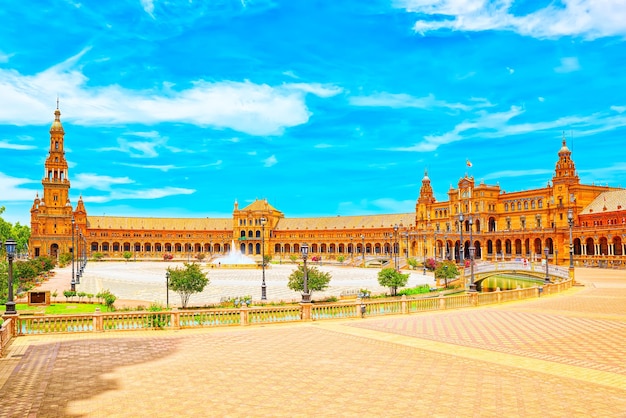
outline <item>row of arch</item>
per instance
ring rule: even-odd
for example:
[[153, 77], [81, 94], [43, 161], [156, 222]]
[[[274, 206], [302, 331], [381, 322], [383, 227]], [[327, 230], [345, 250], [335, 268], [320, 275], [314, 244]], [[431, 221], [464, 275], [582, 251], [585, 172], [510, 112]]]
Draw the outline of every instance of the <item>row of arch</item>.
[[[404, 256], [419, 256], [436, 254], [438, 257], [459, 258], [460, 250], [460, 240], [456, 240], [437, 238], [434, 247], [424, 248], [423, 242], [418, 240], [409, 241], [408, 252], [404, 241], [400, 242], [332, 243], [313, 243], [309, 245], [309, 252], [313, 254], [363, 254], [382, 256], [400, 254]], [[186, 252], [224, 254], [230, 251], [231, 245], [227, 243], [187, 243], [113, 242], [94, 242], [90, 244], [90, 252], [118, 252], [127, 251], [145, 253], [152, 253]], [[545, 247], [549, 249], [549, 254], [555, 254], [554, 242], [552, 238], [540, 239], [540, 238], [474, 240], [475, 258], [480, 258], [483, 253], [527, 256], [531, 254], [543, 254]], [[573, 247], [574, 255], [592, 256], [597, 255], [626, 255], [626, 246], [620, 236], [614, 236], [611, 241], [604, 237], [597, 238], [591, 237], [573, 239]], [[295, 243], [274, 243], [267, 247], [268, 253], [272, 248], [274, 254], [291, 254], [300, 252], [301, 244]], [[260, 255], [262, 251], [261, 242], [255, 243], [239, 243], [239, 249], [243, 254], [252, 255]], [[464, 240], [463, 247], [463, 258], [469, 258], [470, 240]]]

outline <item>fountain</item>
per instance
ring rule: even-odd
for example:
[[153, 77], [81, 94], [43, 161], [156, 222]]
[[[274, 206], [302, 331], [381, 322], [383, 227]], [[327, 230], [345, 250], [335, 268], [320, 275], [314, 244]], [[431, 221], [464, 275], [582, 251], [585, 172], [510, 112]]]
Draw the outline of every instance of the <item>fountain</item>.
[[231, 248], [229, 252], [226, 256], [219, 257], [215, 259], [211, 262], [212, 267], [218, 266], [228, 268], [257, 268], [257, 262], [253, 259], [243, 254], [242, 253], [239, 248], [236, 247], [234, 240], [231, 243]]

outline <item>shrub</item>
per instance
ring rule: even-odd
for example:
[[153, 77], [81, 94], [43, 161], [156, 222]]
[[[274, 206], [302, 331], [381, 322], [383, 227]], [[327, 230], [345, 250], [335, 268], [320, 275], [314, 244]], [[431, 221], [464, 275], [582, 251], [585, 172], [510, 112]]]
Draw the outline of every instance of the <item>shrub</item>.
[[70, 253], [62, 253], [64, 254], [60, 254], [58, 258], [58, 262], [60, 267], [64, 267], [68, 265], [72, 260], [72, 254]]
[[173, 254], [169, 253], [165, 253], [163, 256], [163, 260], [166, 261], [174, 259]]
[[345, 260], [345, 256], [341, 255], [337, 257], [337, 261], [340, 261], [338, 262], [343, 263]]
[[205, 254], [203, 253], [199, 253], [196, 255], [196, 259], [199, 261], [201, 261], [205, 259]]
[[104, 258], [104, 254], [99, 252], [96, 252], [95, 254], [94, 252], [92, 256], [95, 261], [99, 261], [103, 259], [101, 258]]
[[63, 294], [66, 298], [66, 299], [69, 303], [69, 299], [77, 295], [76, 291], [69, 290], [65, 290], [63, 293]]
[[153, 314], [151, 314], [146, 317], [146, 327], [151, 328], [155, 328], [162, 329], [169, 324], [170, 314], [158, 313], [166, 310], [160, 303], [153, 302], [148, 309], [149, 312], [156, 312]]
[[403, 289], [397, 292], [397, 295], [408, 295], [406, 296], [412, 295], [429, 293], [430, 291], [430, 287], [428, 284], [424, 284], [411, 288]]

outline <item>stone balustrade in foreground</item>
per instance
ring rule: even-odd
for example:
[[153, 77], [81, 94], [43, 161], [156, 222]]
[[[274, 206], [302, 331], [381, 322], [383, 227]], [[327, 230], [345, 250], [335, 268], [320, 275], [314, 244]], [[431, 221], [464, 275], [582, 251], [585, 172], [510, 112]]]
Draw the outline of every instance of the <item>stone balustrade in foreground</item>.
[[485, 293], [466, 293], [458, 295], [427, 297], [405, 297], [378, 299], [360, 299], [336, 303], [303, 303], [298, 305], [284, 306], [243, 307], [236, 309], [224, 309], [172, 310], [155, 312], [149, 311], [119, 312], [96, 312], [92, 314], [64, 315], [19, 315], [8, 317], [0, 330], [0, 347], [4, 348], [13, 337], [20, 336], [59, 333], [84, 333], [135, 330], [178, 329], [205, 327], [246, 326], [250, 325], [333, 319], [342, 319], [413, 313], [481, 306], [519, 300], [535, 298], [560, 292], [570, 288], [573, 284], [572, 279], [537, 287]]

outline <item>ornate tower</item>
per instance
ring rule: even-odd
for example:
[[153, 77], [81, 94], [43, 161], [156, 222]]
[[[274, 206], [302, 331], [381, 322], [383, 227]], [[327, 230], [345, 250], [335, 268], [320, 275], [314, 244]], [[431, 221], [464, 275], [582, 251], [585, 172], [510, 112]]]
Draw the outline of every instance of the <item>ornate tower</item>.
[[555, 173], [552, 180], [554, 185], [561, 184], [579, 184], [579, 178], [576, 173], [575, 165], [571, 157], [571, 152], [566, 145], [565, 137], [563, 135], [562, 146], [558, 153], [559, 159], [556, 164]]
[[60, 120], [60, 112], [57, 101], [57, 107], [54, 113], [55, 118], [50, 129], [50, 143], [49, 154], [45, 162], [44, 176], [42, 180], [43, 190], [43, 196], [40, 200], [38, 194], [31, 209], [31, 236], [29, 245], [31, 256], [48, 255], [55, 257], [61, 252], [69, 252], [71, 247], [73, 210], [69, 197], [70, 182], [68, 176], [68, 165], [65, 158], [64, 145], [64, 130]]

